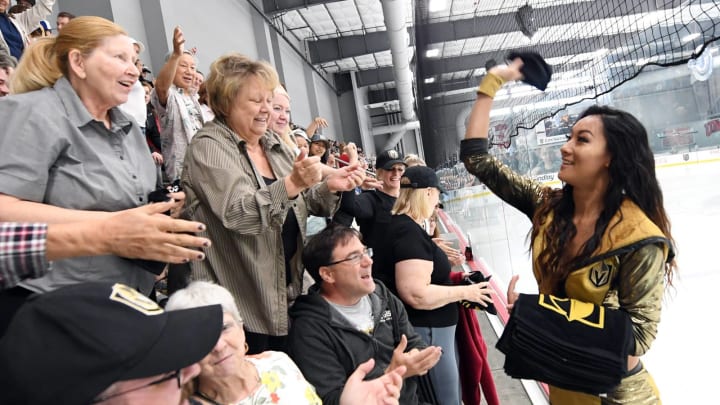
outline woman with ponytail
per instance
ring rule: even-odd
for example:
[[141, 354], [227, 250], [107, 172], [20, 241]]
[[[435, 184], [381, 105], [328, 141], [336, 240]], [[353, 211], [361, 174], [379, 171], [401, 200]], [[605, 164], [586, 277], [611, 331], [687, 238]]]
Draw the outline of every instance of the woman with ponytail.
[[[523, 80], [523, 59], [517, 58], [508, 65], [493, 67], [481, 83], [461, 147], [461, 156], [467, 169], [501, 198], [524, 213], [532, 220], [531, 241], [534, 274], [541, 294], [570, 298], [626, 312], [632, 324], [632, 335], [627, 363], [628, 372], [619, 385], [604, 397], [550, 386], [550, 402], [556, 405], [583, 404], [660, 403], [658, 389], [640, 360], [655, 338], [660, 317], [664, 288], [672, 283], [672, 277], [676, 267], [669, 221], [664, 208], [662, 192], [655, 174], [654, 158], [644, 126], [629, 113], [606, 106], [593, 106], [581, 113], [561, 151], [562, 163], [558, 176], [565, 184], [561, 189], [552, 189], [517, 174], [487, 153], [489, 116], [494, 95], [506, 81]], [[514, 290], [518, 278], [516, 274], [508, 285], [508, 305], [511, 309], [519, 296]]]

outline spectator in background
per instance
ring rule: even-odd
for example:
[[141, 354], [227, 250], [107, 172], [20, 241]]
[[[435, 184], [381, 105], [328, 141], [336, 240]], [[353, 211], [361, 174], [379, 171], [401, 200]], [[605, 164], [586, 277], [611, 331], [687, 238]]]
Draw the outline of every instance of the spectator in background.
[[207, 88], [204, 82], [200, 86], [198, 92], [198, 101], [200, 105], [203, 118], [205, 123], [212, 121], [214, 118], [214, 114], [208, 103], [208, 99]]
[[41, 20], [39, 25], [34, 31], [30, 33], [30, 42], [33, 42], [40, 38], [48, 36], [52, 36], [52, 30], [47, 20]]
[[24, 50], [29, 44], [30, 33], [36, 29], [39, 25], [41, 20], [45, 19], [51, 14], [55, 0], [38, 0], [34, 6], [22, 12], [15, 14], [11, 18], [8, 13], [10, 0], [0, 0], [0, 49], [6, 49], [14, 57], [19, 60]]
[[272, 107], [270, 115], [269, 129], [278, 134], [283, 141], [291, 148], [297, 148], [297, 144], [291, 135], [290, 120], [291, 109], [290, 106], [290, 97], [282, 84], [280, 84], [275, 89], [273, 93]]
[[405, 164], [409, 167], [416, 166], [427, 166], [426, 162], [416, 154], [407, 154], [404, 159]]
[[307, 136], [305, 132], [302, 128], [297, 128], [291, 132], [294, 137], [297, 147], [300, 152], [306, 154], [304, 155], [309, 155], [309, 148], [310, 140]]
[[64, 26], [71, 20], [77, 16], [65, 11], [62, 11], [58, 13], [56, 21], [56, 28], [58, 31]]
[[[139, 79], [139, 74], [140, 70], [138, 70], [138, 79], [132, 85], [130, 93], [127, 102], [119, 106], [120, 109], [137, 123], [144, 135], [146, 130], [146, 125], [147, 111], [145, 99], [145, 90]], [[137, 63], [140, 54], [144, 49], [144, 45], [140, 42], [133, 38], [130, 39], [133, 45], [134, 52], [133, 62], [136, 68], [138, 67]]]
[[323, 164], [327, 164], [330, 153], [330, 140], [326, 137], [321, 134], [312, 135], [310, 139], [311, 141], [309, 149], [309, 156], [318, 156]]
[[0, 97], [7, 96], [10, 92], [10, 80], [15, 67], [16, 63], [15, 59], [6, 52], [0, 50]]
[[185, 39], [180, 27], [175, 27], [173, 34], [173, 50], [157, 77], [151, 101], [160, 117], [161, 125], [162, 151], [168, 180], [172, 182], [180, 178], [187, 147], [194, 135], [204, 124], [201, 108], [192, 90], [192, 86], [196, 80], [196, 60], [191, 52], [184, 49]]
[[162, 167], [164, 162], [161, 147], [161, 140], [159, 119], [156, 114], [152, 103], [150, 102], [153, 86], [151, 82], [143, 82], [142, 84], [145, 94], [144, 100], [146, 105], [145, 135], [147, 143], [156, 166]]
[[402, 155], [397, 151], [393, 149], [385, 151], [378, 156], [376, 161], [377, 181], [373, 185], [376, 189], [364, 191], [357, 196], [355, 190], [343, 193], [340, 210], [348, 215], [340, 219], [341, 223], [347, 224], [347, 219], [351, 217], [355, 219], [363, 236], [363, 240], [370, 248], [375, 248], [377, 242], [382, 236], [385, 228], [390, 221], [391, 215], [391, 210], [400, 191], [400, 179], [406, 168]]

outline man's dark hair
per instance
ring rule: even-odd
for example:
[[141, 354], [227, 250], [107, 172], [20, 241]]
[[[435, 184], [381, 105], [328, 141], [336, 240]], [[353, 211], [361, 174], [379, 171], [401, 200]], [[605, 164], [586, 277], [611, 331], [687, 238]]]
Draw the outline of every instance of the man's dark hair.
[[331, 262], [332, 262], [332, 253], [336, 246], [348, 244], [352, 237], [356, 237], [362, 241], [362, 236], [358, 230], [336, 223], [332, 223], [317, 234], [311, 237], [303, 250], [302, 259], [304, 265], [307, 271], [318, 284], [322, 284], [322, 280], [319, 274], [319, 268]]
[[58, 13], [57, 17], [60, 18], [67, 18], [71, 20], [76, 17], [74, 14], [64, 11], [62, 11]]

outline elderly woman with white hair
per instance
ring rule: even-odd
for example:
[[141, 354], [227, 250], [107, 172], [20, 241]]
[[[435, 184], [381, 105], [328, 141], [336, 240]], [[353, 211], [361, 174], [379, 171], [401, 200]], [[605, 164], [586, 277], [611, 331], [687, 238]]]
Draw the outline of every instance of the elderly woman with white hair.
[[[213, 405], [230, 403], [235, 404], [323, 404], [314, 388], [304, 377], [293, 361], [283, 352], [268, 351], [255, 355], [247, 355], [247, 346], [243, 329], [243, 321], [233, 297], [227, 289], [209, 282], [197, 281], [171, 295], [165, 309], [171, 311], [220, 304], [223, 310], [223, 323], [221, 335], [212, 351], [200, 362], [201, 372], [189, 385], [190, 403], [194, 405], [207, 404]], [[392, 371], [377, 379], [363, 382], [364, 375], [372, 369], [372, 363], [366, 362], [361, 365], [349, 379], [340, 401], [341, 405], [380, 404], [397, 404], [404, 367]]]

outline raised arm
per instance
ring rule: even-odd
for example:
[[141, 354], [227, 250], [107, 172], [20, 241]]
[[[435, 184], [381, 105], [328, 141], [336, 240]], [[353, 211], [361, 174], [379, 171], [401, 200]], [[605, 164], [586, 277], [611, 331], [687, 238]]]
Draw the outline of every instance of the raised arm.
[[474, 139], [476, 138], [487, 139], [489, 130], [490, 113], [495, 95], [505, 82], [510, 81], [518, 80], [522, 78], [520, 70], [523, 64], [522, 60], [518, 58], [508, 65], [499, 65], [491, 69], [483, 79], [477, 91], [477, 98], [471, 112], [466, 130], [465, 139]]
[[499, 197], [531, 218], [542, 195], [542, 188], [540, 184], [515, 172], [503, 164], [488, 153], [488, 139], [490, 115], [494, 96], [506, 81], [518, 80], [523, 78], [520, 69], [524, 63], [518, 58], [508, 65], [500, 65], [491, 69], [482, 81], [478, 89], [477, 99], [471, 111], [467, 126], [465, 138], [461, 143], [460, 157], [468, 171], [475, 176], [489, 188]]
[[308, 138], [310, 138], [315, 134], [318, 129], [328, 127], [328, 121], [321, 117], [317, 117], [307, 126], [306, 133]]
[[169, 89], [173, 82], [180, 59], [184, 52], [184, 45], [185, 41], [183, 33], [180, 27], [176, 26], [173, 33], [173, 51], [163, 67], [161, 69], [156, 78], [155, 88], [154, 89], [162, 106], [165, 106], [167, 102]]

